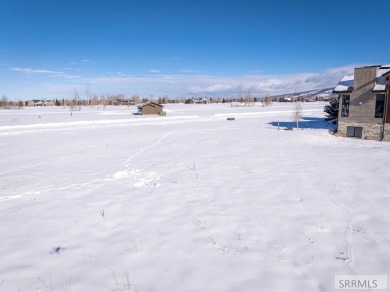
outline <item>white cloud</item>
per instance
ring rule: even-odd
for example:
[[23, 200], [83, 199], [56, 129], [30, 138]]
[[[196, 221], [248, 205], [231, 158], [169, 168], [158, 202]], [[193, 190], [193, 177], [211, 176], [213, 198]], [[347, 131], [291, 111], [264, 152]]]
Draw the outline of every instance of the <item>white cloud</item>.
[[334, 68], [327, 69], [324, 73], [318, 74], [313, 74], [304, 80], [305, 85], [306, 84], [315, 84], [320, 88], [329, 86], [329, 84], [334, 84], [334, 85], [344, 76], [353, 72], [355, 67], [361, 67], [365, 65], [363, 64], [357, 64], [353, 65], [350, 65]]
[[80, 70], [79, 68], [68, 67], [65, 67], [61, 69], [66, 70], [77, 71], [81, 71]]
[[343, 76], [352, 72], [354, 68], [362, 66], [363, 65], [351, 65], [328, 69], [322, 73], [300, 73], [284, 75], [274, 75], [254, 74], [227, 78], [214, 76], [209, 78], [209, 82], [204, 86], [191, 86], [187, 89], [189, 94], [199, 95], [203, 94], [208, 95], [238, 95], [250, 91], [254, 94], [261, 95], [269, 94], [274, 95], [310, 90], [328, 88], [334, 87], [341, 78]]
[[88, 83], [108, 84], [119, 83], [129, 82], [133, 79], [131, 77], [114, 75], [116, 76], [109, 76], [91, 77], [87, 77], [82, 79]]
[[18, 67], [13, 67], [9, 68], [9, 71], [18, 72], [28, 74], [35, 74], [39, 75], [46, 74], [52, 77], [58, 77], [68, 79], [80, 78], [80, 76], [79, 75], [75, 75], [67, 74], [63, 72], [59, 71], [56, 71], [41, 69], [24, 68]]
[[201, 72], [201, 71], [189, 69], [184, 69], [186, 70], [182, 70], [182, 73], [196, 74], [200, 74]]
[[[92, 60], [88, 59], [84, 58], [86, 59], [82, 59], [80, 62], [85, 65], [89, 65], [90, 64], [94, 65], [98, 62], [96, 60]], [[77, 64], [76, 62], [75, 64]]]
[[[250, 91], [254, 96], [275, 95], [317, 89], [330, 88], [335, 86], [342, 76], [352, 72], [354, 68], [362, 65], [350, 65], [334, 68], [330, 68], [320, 73], [300, 73], [284, 75], [269, 75], [258, 73], [256, 74], [252, 72], [248, 75], [232, 76], [203, 75], [191, 70], [191, 75], [189, 70], [176, 75], [169, 75], [161, 74], [160, 70], [154, 69], [148, 71], [155, 74], [139, 76], [125, 74], [121, 72], [97, 76], [85, 76], [66, 74], [63, 72], [48, 70], [16, 67], [9, 68], [10, 71], [19, 72], [23, 74], [34, 74], [47, 77], [55, 78], [59, 89], [64, 88], [58, 85], [63, 84], [66, 89], [71, 82], [80, 86], [90, 85], [96, 94], [118, 93], [122, 93], [126, 95], [139, 94], [143, 96], [148, 96], [152, 95], [156, 96], [169, 95], [170, 97], [203, 96], [237, 97]], [[69, 91], [65, 91], [62, 93], [66, 96]], [[48, 82], [45, 78], [42, 82]]]
[[16, 67], [12, 67], [8, 69], [11, 71], [18, 72], [19, 72], [35, 74], [62, 74], [63, 72], [47, 70], [40, 69], [24, 68]]
[[329, 88], [335, 86], [341, 77], [346, 74], [352, 72], [355, 65], [329, 69], [322, 73], [301, 73], [285, 75], [272, 75], [254, 74], [228, 77], [196, 74], [161, 75], [146, 76], [122, 75], [111, 75], [82, 78], [82, 82], [94, 84], [99, 87], [106, 88], [106, 92], [112, 88], [116, 90], [121, 90], [125, 93], [134, 90], [139, 94], [143, 94], [147, 96], [151, 94], [157, 96], [168, 93], [174, 96], [199, 96], [203, 95], [232, 97], [244, 94], [249, 91], [253, 94], [259, 96], [268, 94], [272, 95], [316, 89]]

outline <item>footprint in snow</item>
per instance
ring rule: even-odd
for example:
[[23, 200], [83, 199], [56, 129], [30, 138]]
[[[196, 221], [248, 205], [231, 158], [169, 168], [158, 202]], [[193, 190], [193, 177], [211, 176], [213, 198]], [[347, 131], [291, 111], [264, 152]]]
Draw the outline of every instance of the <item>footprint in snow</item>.
[[55, 254], [53, 253], [59, 254], [64, 250], [66, 249], [62, 247], [57, 246], [59, 247], [56, 247], [52, 248], [52, 252], [51, 250], [50, 254]]

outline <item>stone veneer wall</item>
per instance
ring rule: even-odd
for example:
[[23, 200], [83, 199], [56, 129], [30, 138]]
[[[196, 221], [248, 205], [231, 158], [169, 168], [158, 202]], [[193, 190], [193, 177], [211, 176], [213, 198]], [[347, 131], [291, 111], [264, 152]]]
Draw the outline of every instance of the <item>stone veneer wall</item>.
[[390, 143], [390, 124], [388, 123], [386, 123], [385, 126], [385, 131], [384, 138], [383, 140], [385, 141], [389, 141]]
[[[337, 133], [338, 136], [346, 137], [347, 130], [347, 126], [362, 127], [363, 129], [362, 137], [363, 139], [374, 140], [380, 140], [381, 136], [382, 128], [382, 124], [374, 123], [359, 123], [353, 122], [349, 123], [343, 122], [338, 122], [338, 126]], [[386, 123], [388, 124], [385, 124], [385, 132], [384, 139], [382, 140], [389, 141], [390, 141], [390, 124]]]

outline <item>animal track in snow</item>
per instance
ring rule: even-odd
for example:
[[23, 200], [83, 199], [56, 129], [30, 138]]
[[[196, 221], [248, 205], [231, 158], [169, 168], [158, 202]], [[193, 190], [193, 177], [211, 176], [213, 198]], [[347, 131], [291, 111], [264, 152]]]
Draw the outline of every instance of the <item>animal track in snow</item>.
[[117, 171], [111, 176], [115, 179], [122, 179], [124, 178], [129, 179], [134, 181], [133, 185], [137, 187], [141, 187], [152, 186], [158, 187], [159, 185], [158, 180], [160, 179], [156, 172], [152, 171], [145, 171], [137, 169], [134, 169], [130, 168], [132, 169]]
[[158, 140], [154, 143], [142, 148], [133, 154], [129, 157], [127, 159], [124, 164], [125, 164], [125, 170], [118, 171], [113, 174], [111, 178], [118, 179], [126, 178], [135, 179], [134, 186], [139, 188], [144, 187], [150, 186], [159, 187], [159, 183], [158, 182], [160, 178], [155, 171], [146, 171], [138, 169], [131, 168], [131, 161], [144, 152], [148, 150], [153, 148], [158, 145], [166, 138], [170, 135], [172, 131], [170, 131], [164, 135]]
[[328, 195], [329, 198], [337, 205], [341, 208], [347, 213], [349, 214], [349, 218], [346, 223], [346, 226], [344, 236], [346, 243], [346, 255], [343, 254], [345, 253], [339, 253], [343, 255], [342, 256], [336, 257], [336, 259], [345, 261], [345, 262], [350, 264], [352, 261], [352, 251], [353, 247], [352, 240], [353, 224], [355, 220], [355, 217], [351, 210], [346, 207], [338, 201], [336, 200], [334, 196], [336, 192], [337, 185], [335, 184], [333, 189]]
[[127, 169], [130, 169], [130, 162], [135, 158], [144, 152], [158, 145], [173, 132], [171, 131], [168, 132], [168, 133], [163, 136], [157, 141], [156, 142], [151, 144], [148, 146], [142, 148], [133, 154], [126, 160], [125, 165]]

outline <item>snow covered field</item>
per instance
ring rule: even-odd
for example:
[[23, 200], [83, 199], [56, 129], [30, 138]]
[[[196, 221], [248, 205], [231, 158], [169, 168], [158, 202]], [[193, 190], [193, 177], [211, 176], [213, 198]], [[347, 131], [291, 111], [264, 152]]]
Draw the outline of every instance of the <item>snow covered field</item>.
[[[388, 275], [390, 268], [390, 143], [339, 138], [328, 134], [329, 126], [322, 121], [324, 103], [304, 103], [303, 129], [291, 131], [281, 130], [291, 124], [292, 104], [281, 103], [266, 107], [232, 107], [228, 104], [194, 105], [166, 105], [167, 117], [133, 115], [135, 107], [84, 108], [72, 114], [63, 107], [31, 108], [0, 111], [0, 291], [333, 291], [335, 275]], [[227, 121], [226, 117], [235, 117], [235, 121]], [[281, 127], [278, 132], [277, 123], [279, 119]]]

